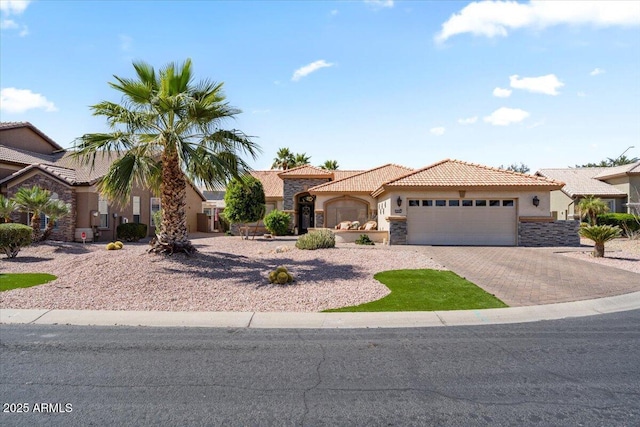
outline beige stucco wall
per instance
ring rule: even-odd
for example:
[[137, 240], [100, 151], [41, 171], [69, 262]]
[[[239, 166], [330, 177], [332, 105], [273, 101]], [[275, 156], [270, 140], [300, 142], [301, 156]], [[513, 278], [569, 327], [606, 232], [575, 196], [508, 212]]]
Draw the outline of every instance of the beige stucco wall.
[[50, 154], [56, 149], [46, 141], [42, 139], [42, 137], [30, 129], [25, 127], [26, 128], [20, 128], [4, 130], [0, 131], [0, 144], [10, 147], [21, 149], [43, 154]]
[[553, 212], [557, 212], [556, 219], [561, 220], [573, 219], [574, 208], [573, 199], [566, 194], [560, 190], [555, 190], [550, 192], [550, 209], [553, 216]]
[[631, 211], [625, 204], [626, 202], [637, 203], [640, 197], [640, 176], [626, 176], [622, 177], [612, 178], [606, 180], [606, 182], [628, 195], [628, 199], [623, 200], [618, 198], [616, 205], [616, 212], [622, 212], [631, 213]]
[[12, 174], [17, 171], [25, 167], [6, 163], [0, 162], [0, 179], [2, 179]]

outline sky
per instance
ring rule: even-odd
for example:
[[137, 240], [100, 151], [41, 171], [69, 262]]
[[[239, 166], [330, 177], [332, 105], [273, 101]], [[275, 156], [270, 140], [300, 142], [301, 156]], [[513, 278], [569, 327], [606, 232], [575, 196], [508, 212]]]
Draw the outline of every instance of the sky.
[[263, 153], [249, 164], [256, 169], [269, 169], [279, 147], [310, 155], [312, 165], [335, 159], [342, 169], [366, 169], [392, 162], [418, 169], [447, 158], [493, 166], [524, 163], [534, 172], [540, 168], [567, 167], [625, 155], [640, 158], [640, 1], [552, 1], [340, 1], [32, 1], [0, 0], [0, 121], [29, 121], [63, 147], [73, 148], [74, 139], [86, 133], [108, 131], [105, 119], [91, 115], [90, 106], [105, 100], [120, 102], [119, 94], [108, 86], [115, 76], [134, 77], [132, 62], [142, 60], [158, 68], [191, 58], [196, 78], [223, 82], [228, 103], [243, 112], [221, 126], [243, 130], [259, 145]]

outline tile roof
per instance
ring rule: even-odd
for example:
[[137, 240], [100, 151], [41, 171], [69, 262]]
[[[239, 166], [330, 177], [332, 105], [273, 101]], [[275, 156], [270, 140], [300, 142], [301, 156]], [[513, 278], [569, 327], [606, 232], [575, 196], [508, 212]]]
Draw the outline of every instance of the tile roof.
[[366, 171], [367, 170], [338, 170], [340, 169], [331, 171], [332, 172], [334, 176], [334, 180], [338, 180], [342, 179], [347, 178], [354, 175], [359, 174]]
[[319, 185], [309, 189], [309, 193], [330, 192], [350, 192], [354, 193], [358, 192], [371, 193], [385, 183], [413, 171], [413, 169], [393, 164], [388, 164], [366, 171], [361, 172], [345, 178]]
[[282, 171], [278, 171], [280, 177], [295, 177], [297, 178], [302, 176], [309, 177], [325, 177], [329, 178], [333, 176], [332, 171], [325, 170], [315, 166], [309, 165], [303, 165], [298, 167]]
[[96, 155], [94, 164], [86, 163], [80, 159], [73, 157], [73, 152], [65, 152], [64, 156], [55, 163], [58, 166], [73, 169], [77, 172], [77, 179], [76, 183], [88, 184], [92, 184], [107, 173], [112, 162], [122, 155], [119, 153], [113, 152]]
[[268, 170], [264, 171], [251, 171], [251, 175], [261, 181], [264, 187], [265, 197], [270, 198], [283, 198], [283, 181], [279, 175], [283, 171], [279, 170]]
[[36, 133], [45, 140], [57, 150], [63, 150], [63, 148], [49, 137], [29, 122], [0, 122], [0, 131], [5, 130], [21, 128], [25, 127], [30, 129]]
[[62, 157], [63, 153], [60, 153], [51, 155], [43, 154], [6, 146], [0, 144], [0, 161], [4, 161], [9, 163], [13, 163], [23, 165], [28, 165], [36, 163], [53, 163]]
[[612, 168], [600, 167], [593, 167], [591, 168], [573, 168], [541, 169], [536, 174], [552, 179], [564, 182], [565, 184], [562, 191], [570, 197], [591, 195], [598, 196], [625, 196], [625, 193], [611, 185], [596, 178], [606, 170]]
[[524, 174], [456, 160], [447, 159], [410, 173], [384, 184], [373, 193], [374, 197], [391, 188], [398, 187], [491, 187], [548, 187], [560, 189], [563, 183], [546, 178]]
[[72, 169], [57, 166], [50, 164], [45, 164], [35, 163], [19, 170], [1, 180], [0, 179], [0, 184], [10, 181], [14, 178], [34, 169], [39, 169], [61, 180], [69, 185], [73, 185], [77, 183], [76, 178], [76, 171]]
[[621, 166], [602, 168], [603, 170], [594, 177], [598, 179], [603, 179], [610, 178], [615, 176], [636, 175], [640, 175], [640, 161], [637, 162]]

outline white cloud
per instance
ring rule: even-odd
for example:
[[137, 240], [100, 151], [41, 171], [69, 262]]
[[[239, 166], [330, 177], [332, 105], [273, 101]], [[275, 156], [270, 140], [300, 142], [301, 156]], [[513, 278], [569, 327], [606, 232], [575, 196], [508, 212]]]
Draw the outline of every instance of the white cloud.
[[594, 70], [589, 73], [591, 76], [595, 76], [606, 73], [605, 72], [605, 70], [599, 68], [595, 68]]
[[587, 96], [586, 92], [580, 91], [578, 93], [577, 91], [577, 96], [580, 97], [585, 97]]
[[48, 101], [43, 95], [35, 93], [27, 89], [18, 89], [10, 87], [8, 88], [2, 88], [0, 91], [0, 110], [9, 113], [21, 113], [31, 109], [43, 109], [48, 112], [58, 111], [53, 102]]
[[492, 114], [483, 118], [484, 121], [491, 124], [495, 126], [507, 126], [512, 123], [517, 123], [522, 121], [527, 118], [530, 114], [524, 110], [518, 109], [514, 109], [505, 107], [501, 107], [493, 112]]
[[126, 52], [131, 51], [133, 43], [133, 38], [127, 35], [121, 34], [119, 36], [120, 42], [120, 46], [121, 50]]
[[293, 81], [298, 81], [302, 78], [322, 68], [329, 67], [333, 66], [333, 63], [328, 63], [324, 60], [318, 60], [302, 67], [296, 70], [295, 71], [291, 79]]
[[458, 123], [463, 125], [467, 125], [476, 123], [478, 118], [477, 116], [472, 116], [474, 117], [465, 118], [461, 118], [457, 120]]
[[501, 98], [507, 98], [511, 95], [512, 91], [513, 90], [496, 87], [493, 91], [493, 96]]
[[377, 9], [388, 8], [392, 8], [394, 5], [394, 0], [364, 0], [365, 3]]
[[528, 129], [531, 129], [544, 125], [544, 120], [536, 122], [531, 125], [527, 126]]
[[19, 28], [19, 25], [14, 21], [10, 19], [5, 19], [0, 22], [0, 29], [4, 30], [7, 29], [15, 29]]
[[523, 89], [535, 93], [540, 93], [554, 96], [558, 94], [557, 89], [565, 85], [553, 74], [537, 77], [525, 77], [521, 78], [517, 75], [510, 76], [510, 86], [517, 89]]
[[8, 15], [14, 14], [18, 15], [22, 13], [26, 9], [30, 2], [30, 0], [0, 0], [0, 11]]
[[445, 132], [445, 128], [443, 127], [434, 127], [429, 130], [430, 133], [436, 136], [442, 136]]
[[339, 14], [339, 11], [336, 9], [334, 9], [330, 11], [330, 15], [333, 16], [335, 16]]
[[548, 1], [532, 0], [528, 3], [520, 3], [513, 1], [483, 1], [473, 2], [464, 7], [460, 12], [451, 16], [442, 26], [441, 30], [435, 37], [435, 42], [442, 43], [451, 37], [459, 34], [470, 33], [476, 36], [483, 36], [491, 38], [498, 36], [506, 37], [510, 30], [525, 28], [543, 29], [547, 27], [558, 25], [590, 25], [598, 27], [621, 26], [633, 26], [640, 25], [640, 3], [633, 1], [558, 1]]

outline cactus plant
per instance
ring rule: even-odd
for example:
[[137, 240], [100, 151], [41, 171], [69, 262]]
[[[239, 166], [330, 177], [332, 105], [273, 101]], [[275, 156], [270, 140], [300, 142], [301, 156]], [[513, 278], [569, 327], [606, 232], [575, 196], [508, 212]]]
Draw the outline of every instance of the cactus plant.
[[292, 283], [294, 280], [293, 275], [290, 274], [284, 266], [278, 266], [275, 270], [271, 271], [268, 276], [269, 282], [273, 284], [275, 283], [285, 285], [283, 284]]
[[106, 249], [109, 250], [116, 250], [117, 248], [115, 244], [116, 243], [111, 242], [106, 245]]

